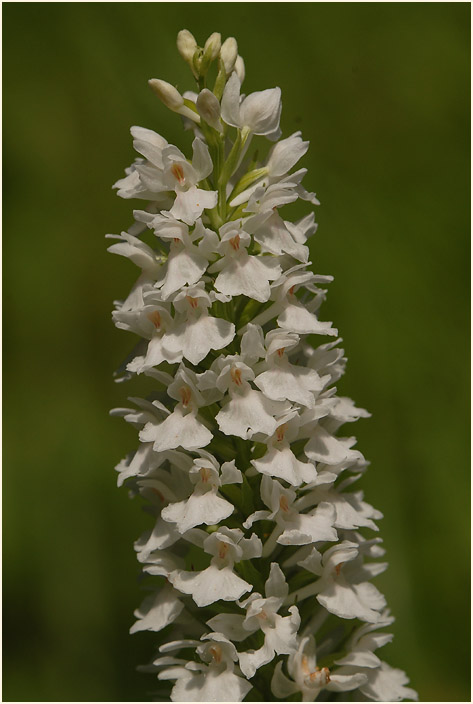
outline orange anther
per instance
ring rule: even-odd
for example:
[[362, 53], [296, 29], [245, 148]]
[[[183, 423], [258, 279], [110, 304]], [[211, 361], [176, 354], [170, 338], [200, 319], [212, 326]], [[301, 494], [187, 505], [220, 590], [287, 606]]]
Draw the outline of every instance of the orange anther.
[[209, 481], [211, 474], [210, 470], [207, 468], [203, 467], [200, 469], [201, 481], [205, 483]]
[[285, 423], [277, 427], [276, 434], [277, 441], [281, 442], [284, 439], [285, 433], [287, 429], [287, 423], [286, 425]]
[[241, 369], [237, 368], [232, 368], [230, 372], [231, 378], [234, 383], [238, 386], [242, 385], [241, 373]]
[[152, 322], [156, 329], [159, 329], [161, 325], [161, 317], [160, 312], [156, 310], [152, 312], [147, 314], [148, 319]]
[[215, 662], [218, 664], [221, 662], [222, 657], [222, 653], [221, 648], [217, 645], [213, 646], [209, 649], [212, 656]]
[[317, 667], [315, 669], [309, 676], [310, 681], [317, 682], [318, 686], [325, 687], [330, 681], [330, 670], [326, 667], [321, 669]]
[[337, 576], [341, 576], [340, 575], [341, 568], [343, 563], [340, 563], [335, 566], [335, 571]]
[[279, 500], [279, 504], [282, 511], [286, 513], [289, 511], [289, 506], [287, 497], [285, 495], [281, 495]]
[[285, 348], [283, 347], [277, 350], [277, 355], [281, 358], [283, 356]]
[[179, 389], [179, 393], [181, 398], [182, 406], [187, 407], [191, 401], [192, 395], [191, 389], [187, 386], [184, 386]]
[[176, 179], [181, 185], [185, 182], [185, 178], [184, 171], [181, 165], [174, 163], [171, 169], [172, 174], [173, 174]]
[[238, 251], [239, 249], [240, 241], [240, 237], [241, 236], [237, 235], [235, 237], [230, 239], [229, 241], [231, 246], [234, 250], [234, 251]]
[[151, 488], [151, 491], [158, 496], [158, 498], [162, 501], [164, 501], [165, 500], [163, 495], [159, 490], [155, 488]]
[[309, 665], [308, 664], [308, 660], [307, 656], [303, 655], [301, 661], [301, 667], [305, 675], [309, 675], [310, 673]]
[[221, 542], [219, 544], [219, 550], [218, 555], [220, 559], [224, 559], [228, 551], [229, 546], [227, 543]]
[[191, 307], [192, 309], [196, 309], [198, 305], [198, 298], [193, 297], [189, 296], [186, 295], [186, 299]]
[[295, 285], [294, 285], [292, 286], [291, 286], [289, 290], [289, 294], [292, 295], [294, 294]]

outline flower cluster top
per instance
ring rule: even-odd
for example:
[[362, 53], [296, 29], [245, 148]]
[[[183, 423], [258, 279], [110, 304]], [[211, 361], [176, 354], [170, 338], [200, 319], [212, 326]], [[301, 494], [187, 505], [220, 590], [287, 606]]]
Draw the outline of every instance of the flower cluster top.
[[[338, 435], [339, 427], [369, 415], [335, 390], [346, 363], [336, 328], [318, 316], [331, 277], [311, 271], [307, 240], [316, 230], [313, 212], [295, 222], [285, 220], [280, 208], [299, 199], [315, 206], [319, 201], [301, 185], [307, 170], [296, 166], [309, 147], [298, 132], [280, 140], [281, 91], [278, 87], [243, 95], [244, 66], [234, 37], [224, 41], [214, 32], [201, 48], [187, 29], [179, 33], [177, 47], [195, 77], [199, 91], [183, 93], [162, 80], [152, 79], [149, 85], [167, 107], [182, 116], [185, 128], [194, 131], [191, 159], [155, 131], [137, 126], [130, 129], [138, 157], [115, 186], [121, 198], [140, 200], [131, 228], [117, 236], [109, 251], [129, 258], [141, 271], [127, 299], [117, 302], [113, 317], [116, 326], [139, 336], [136, 346], [122, 366], [119, 381], [145, 374], [154, 388], [148, 399], [132, 398], [134, 407], [115, 410], [139, 431], [139, 446], [117, 466], [119, 482], [144, 499], [155, 524], [134, 544], [151, 592], [137, 611], [132, 631], [162, 631], [159, 652], [152, 665], [163, 687], [160, 697], [174, 701], [241, 701], [245, 698], [316, 700], [321, 692], [348, 692], [376, 701], [416, 699], [404, 673], [382, 662], [374, 651], [392, 638], [380, 630], [393, 621], [383, 596], [370, 580], [385, 569], [387, 563], [372, 561], [383, 555], [375, 521], [383, 516], [350, 487], [368, 467], [353, 438]], [[257, 136], [271, 143], [263, 160], [249, 147]]]

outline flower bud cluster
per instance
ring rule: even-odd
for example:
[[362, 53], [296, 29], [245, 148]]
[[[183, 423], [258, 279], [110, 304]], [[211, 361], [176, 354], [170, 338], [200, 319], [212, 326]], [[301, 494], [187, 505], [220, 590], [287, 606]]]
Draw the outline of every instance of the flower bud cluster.
[[[294, 169], [309, 147], [298, 132], [280, 140], [281, 91], [278, 87], [242, 96], [243, 65], [235, 39], [212, 34], [201, 49], [188, 30], [178, 34], [177, 48], [197, 80], [199, 92], [182, 95], [173, 87], [155, 78], [149, 83], [165, 105], [182, 116], [194, 133], [191, 159], [156, 132], [136, 126], [130, 130], [138, 157], [115, 186], [120, 197], [140, 200], [132, 227], [118, 235], [108, 250], [131, 260], [141, 271], [128, 297], [117, 303], [112, 317], [117, 327], [135, 333], [140, 339], [121, 369], [121, 380], [144, 374], [154, 389], [147, 399], [131, 398], [134, 407], [114, 410], [139, 431], [139, 447], [117, 465], [118, 483], [144, 499], [153, 524], [134, 546], [151, 591], [136, 612], [132, 631], [162, 631], [158, 657], [151, 663], [163, 688], [160, 696], [173, 701], [231, 701], [297, 698], [314, 702], [321, 693], [352, 692], [351, 696], [375, 701], [417, 699], [404, 673], [383, 662], [374, 651], [392, 639], [382, 630], [392, 622], [384, 597], [370, 580], [386, 568], [376, 522], [383, 516], [351, 488], [368, 467], [352, 436], [338, 433], [341, 426], [370, 415], [339, 394], [335, 385], [344, 372], [346, 361], [335, 326], [319, 318], [330, 277], [311, 271], [307, 241], [316, 230], [313, 212], [295, 222], [284, 219], [279, 210], [298, 199], [317, 206], [316, 196], [301, 185], [307, 169]], [[258, 135], [274, 142], [262, 163], [247, 158], [250, 142]], [[206, 84], [211, 63], [219, 62], [213, 91]]]

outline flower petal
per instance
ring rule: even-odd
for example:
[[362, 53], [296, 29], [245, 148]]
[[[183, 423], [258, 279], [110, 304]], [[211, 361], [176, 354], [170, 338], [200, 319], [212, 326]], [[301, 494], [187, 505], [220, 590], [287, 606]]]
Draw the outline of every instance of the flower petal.
[[161, 630], [174, 621], [182, 611], [184, 605], [179, 599], [174, 589], [170, 585], [166, 585], [155, 594], [146, 598], [135, 612], [135, 616], [138, 620], [130, 629], [130, 634], [140, 631], [147, 630], [156, 632]]
[[175, 588], [186, 594], [190, 594], [199, 607], [207, 606], [221, 599], [225, 601], [236, 601], [244, 594], [252, 589], [252, 585], [239, 577], [233, 572], [231, 567], [227, 566], [220, 569], [216, 565], [211, 565], [201, 572], [194, 572], [178, 571], [170, 575], [169, 579]]

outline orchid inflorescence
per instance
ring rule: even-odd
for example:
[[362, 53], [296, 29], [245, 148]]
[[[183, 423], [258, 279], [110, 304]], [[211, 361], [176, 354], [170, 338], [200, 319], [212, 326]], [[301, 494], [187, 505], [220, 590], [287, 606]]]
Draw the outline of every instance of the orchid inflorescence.
[[[130, 398], [135, 407], [113, 411], [139, 430], [140, 447], [118, 464], [118, 483], [144, 499], [155, 525], [135, 543], [138, 559], [149, 578], [149, 593], [138, 610], [131, 631], [161, 631], [159, 651], [149, 667], [162, 683], [157, 699], [174, 701], [337, 700], [397, 701], [417, 698], [404, 673], [380, 660], [374, 651], [393, 638], [382, 630], [393, 622], [384, 597], [369, 580], [386, 569], [380, 537], [371, 537], [382, 514], [364, 501], [362, 492], [350, 490], [369, 464], [355, 447], [355, 437], [337, 437], [338, 428], [369, 414], [335, 392], [346, 362], [336, 328], [318, 318], [331, 276], [312, 273], [306, 241], [316, 230], [313, 212], [295, 222], [282, 219], [280, 208], [299, 199], [317, 206], [317, 198], [300, 184], [307, 169], [292, 169], [309, 148], [299, 132], [280, 140], [281, 89], [277, 88], [241, 95], [245, 71], [235, 39], [212, 34], [201, 49], [187, 29], [179, 32], [177, 46], [198, 84], [198, 93], [184, 92], [161, 80], [152, 79], [149, 85], [167, 107], [182, 116], [185, 128], [194, 132], [191, 160], [156, 132], [136, 126], [130, 130], [139, 156], [115, 186], [120, 197], [145, 200], [145, 208], [134, 210], [134, 224], [108, 250], [128, 258], [142, 271], [126, 300], [117, 302], [113, 317], [116, 327], [136, 333], [140, 339], [121, 369], [120, 381], [142, 374], [152, 379], [154, 389], [147, 399]], [[261, 161], [248, 150], [254, 136], [275, 143]], [[330, 339], [314, 348], [312, 335]]]

